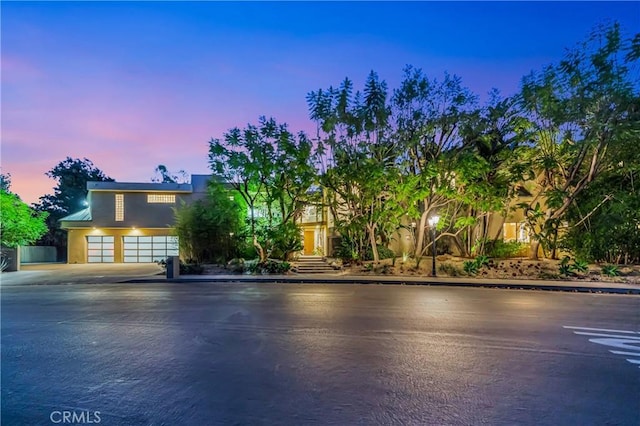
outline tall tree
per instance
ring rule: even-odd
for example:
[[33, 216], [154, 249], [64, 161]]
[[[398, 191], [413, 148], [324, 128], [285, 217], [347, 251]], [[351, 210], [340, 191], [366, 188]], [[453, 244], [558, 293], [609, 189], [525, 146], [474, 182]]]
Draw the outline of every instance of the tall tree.
[[155, 174], [151, 181], [155, 183], [183, 183], [187, 182], [188, 178], [187, 174], [184, 170], [180, 170], [175, 173], [170, 172], [165, 165], [160, 164], [154, 170]]
[[[251, 236], [261, 261], [266, 260], [273, 246], [272, 230], [283, 224], [295, 223], [310, 195], [309, 189], [315, 180], [315, 170], [311, 161], [311, 143], [302, 131], [296, 135], [290, 132], [286, 124], [279, 124], [272, 118], [260, 117], [258, 125], [249, 124], [245, 129], [233, 128], [224, 134], [224, 142], [213, 138], [209, 144], [209, 163], [213, 172], [232, 187], [240, 196], [248, 208]], [[264, 226], [259, 226], [260, 222], [264, 222]]]
[[368, 246], [372, 251], [374, 261], [379, 261], [377, 245], [388, 240], [388, 234], [399, 226], [399, 205], [393, 195], [397, 174], [395, 163], [397, 152], [395, 141], [390, 137], [388, 92], [386, 83], [372, 70], [366, 79], [363, 92], [358, 91], [353, 95], [353, 83], [347, 77], [338, 87], [310, 92], [307, 96], [310, 118], [317, 122], [318, 134], [316, 155], [320, 170], [320, 182], [328, 191], [327, 202], [335, 220], [336, 228], [344, 240], [353, 245], [352, 249], [363, 259]]
[[394, 92], [392, 105], [396, 137], [403, 153], [400, 158], [402, 170], [402, 179], [407, 188], [402, 192], [407, 196], [403, 201], [407, 213], [412, 219], [417, 220], [415, 257], [420, 258], [427, 250], [426, 239], [428, 217], [437, 213], [443, 219], [438, 226], [442, 228], [455, 226], [454, 217], [459, 214], [459, 207], [456, 203], [456, 189], [460, 182], [459, 159], [461, 155], [464, 142], [460, 131], [475, 109], [477, 97], [462, 84], [460, 77], [446, 73], [441, 81], [427, 78], [421, 70], [408, 66], [405, 70], [401, 86]]
[[640, 134], [640, 122], [638, 114], [639, 87], [633, 69], [638, 66], [638, 34], [624, 38], [618, 23], [607, 27], [598, 27], [585, 42], [567, 53], [563, 60], [531, 74], [523, 80], [522, 93], [523, 103], [536, 127], [536, 143], [526, 151], [531, 167], [530, 177], [537, 182], [536, 196], [532, 202], [522, 206], [526, 209], [528, 221], [536, 237], [532, 252], [532, 257], [537, 257], [539, 244], [554, 257], [560, 230], [568, 210], [582, 192], [588, 189], [601, 174], [618, 166], [619, 160], [615, 154], [621, 152], [620, 146], [632, 144]]
[[49, 213], [47, 220], [48, 232], [38, 241], [38, 245], [51, 245], [57, 248], [59, 257], [66, 254], [66, 232], [60, 229], [58, 219], [87, 207], [86, 202], [87, 192], [87, 181], [113, 181], [113, 179], [107, 176], [88, 159], [73, 159], [68, 157], [44, 174], [56, 181], [53, 194], [48, 194], [41, 197], [39, 202], [33, 206], [36, 210]]

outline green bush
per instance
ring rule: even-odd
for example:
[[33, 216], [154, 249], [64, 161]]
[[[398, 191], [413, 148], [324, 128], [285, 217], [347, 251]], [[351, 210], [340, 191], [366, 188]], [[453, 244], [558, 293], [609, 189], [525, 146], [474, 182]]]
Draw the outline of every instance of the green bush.
[[[385, 246], [379, 245], [377, 247], [379, 258], [380, 260], [394, 258], [395, 254], [392, 250]], [[368, 247], [365, 254], [365, 260], [369, 261], [373, 260], [373, 252], [371, 247]]]
[[246, 260], [244, 261], [244, 265], [243, 272], [253, 274], [255, 274], [258, 270], [259, 259], [252, 259], [250, 260]]
[[454, 277], [462, 275], [462, 270], [454, 265], [450, 263], [443, 263], [439, 265], [438, 270], [441, 272]]
[[282, 261], [282, 262], [271, 259], [267, 259], [266, 261], [258, 264], [258, 266], [263, 273], [276, 274], [282, 274], [288, 272], [291, 268], [290, 262]]
[[335, 249], [334, 256], [342, 260], [346, 263], [359, 260], [358, 252], [355, 245], [349, 238], [345, 237], [341, 237], [340, 242], [337, 248]]
[[473, 275], [477, 274], [479, 268], [476, 262], [471, 260], [463, 262], [463, 271], [469, 275]]
[[516, 257], [522, 255], [523, 251], [527, 249], [527, 244], [513, 241], [509, 242], [505, 242], [502, 240], [497, 240], [489, 244], [487, 251], [487, 254], [489, 257], [502, 259]]
[[620, 275], [620, 273], [619, 268], [615, 265], [604, 265], [601, 270], [602, 275], [604, 275], [610, 277], [615, 277]]

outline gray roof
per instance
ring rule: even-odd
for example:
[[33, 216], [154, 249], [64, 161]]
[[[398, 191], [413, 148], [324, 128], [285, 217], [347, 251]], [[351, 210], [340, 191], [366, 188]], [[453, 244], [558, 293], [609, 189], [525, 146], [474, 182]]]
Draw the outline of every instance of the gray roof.
[[86, 208], [86, 209], [80, 211], [69, 215], [58, 220], [60, 221], [91, 221], [92, 219], [90, 208]]
[[120, 182], [103, 182], [89, 181], [87, 184], [87, 190], [92, 191], [115, 191], [138, 192], [168, 192], [189, 193], [193, 192], [193, 188], [191, 184], [167, 183], [142, 183]]

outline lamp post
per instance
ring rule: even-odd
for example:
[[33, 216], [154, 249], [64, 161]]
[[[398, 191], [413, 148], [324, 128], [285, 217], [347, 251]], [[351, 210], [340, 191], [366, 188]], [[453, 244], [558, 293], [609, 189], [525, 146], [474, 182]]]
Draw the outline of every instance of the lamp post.
[[439, 216], [433, 215], [428, 221], [430, 227], [432, 231], [432, 276], [435, 277], [436, 275], [436, 227], [439, 220]]

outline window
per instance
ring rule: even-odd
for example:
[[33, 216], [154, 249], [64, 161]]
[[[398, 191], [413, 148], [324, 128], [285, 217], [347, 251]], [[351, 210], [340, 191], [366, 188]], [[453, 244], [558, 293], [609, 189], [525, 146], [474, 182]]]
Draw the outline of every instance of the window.
[[175, 203], [176, 199], [174, 194], [147, 194], [147, 203], [164, 203], [171, 204]]
[[503, 228], [503, 238], [505, 242], [513, 241], [520, 242], [530, 242], [529, 229], [526, 223], [522, 222], [518, 223], [504, 223]]
[[124, 221], [124, 194], [115, 194], [115, 221]]

